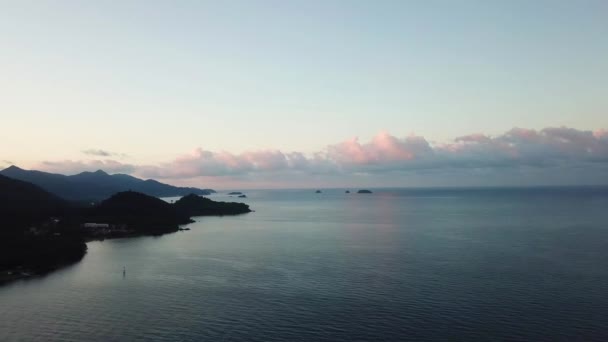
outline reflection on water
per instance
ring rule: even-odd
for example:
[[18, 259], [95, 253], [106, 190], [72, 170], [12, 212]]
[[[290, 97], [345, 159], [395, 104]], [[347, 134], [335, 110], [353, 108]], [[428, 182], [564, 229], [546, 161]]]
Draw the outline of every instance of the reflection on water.
[[608, 196], [605, 192], [572, 191], [536, 192], [412, 191], [376, 190], [373, 195], [344, 194], [343, 190], [324, 190], [321, 195], [306, 191], [261, 191], [248, 193], [247, 201], [257, 212], [237, 217], [199, 218], [190, 231], [161, 236], [89, 242], [89, 251], [83, 261], [39, 279], [19, 282], [0, 288], [0, 340], [131, 341], [283, 341], [328, 341], [429, 339], [452, 340], [492, 339], [505, 340], [602, 340], [606, 337], [607, 316], [608, 252], [605, 248]]

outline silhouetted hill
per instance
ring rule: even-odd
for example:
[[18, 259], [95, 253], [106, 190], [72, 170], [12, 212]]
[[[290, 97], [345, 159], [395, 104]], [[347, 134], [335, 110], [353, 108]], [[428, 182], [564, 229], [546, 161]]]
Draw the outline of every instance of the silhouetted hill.
[[68, 207], [67, 202], [35, 185], [30, 183], [10, 178], [0, 175], [0, 223], [5, 226], [4, 229], [9, 229], [15, 225], [22, 226], [40, 219], [45, 219], [49, 216], [61, 213]]
[[175, 208], [180, 212], [188, 216], [198, 216], [221, 215], [233, 215], [252, 212], [247, 204], [234, 202], [221, 202], [213, 201], [207, 198], [199, 196], [195, 194], [191, 194], [183, 197], [174, 203]]
[[132, 191], [127, 191], [118, 193], [103, 201], [93, 209], [88, 217], [95, 222], [100, 222], [116, 224], [125, 224], [131, 229], [139, 233], [161, 233], [175, 231], [178, 229], [177, 225], [191, 222], [188, 215], [183, 214], [176, 211], [173, 205], [155, 197]]
[[10, 207], [17, 207], [26, 204], [31, 204], [39, 207], [42, 206], [55, 205], [59, 203], [64, 203], [64, 201], [57, 196], [50, 193], [31, 183], [7, 177], [0, 175], [0, 199], [3, 203], [3, 208]]
[[131, 190], [149, 195], [158, 197], [181, 196], [193, 193], [201, 195], [206, 195], [216, 192], [210, 189], [203, 189], [183, 187], [177, 187], [151, 180], [144, 180], [124, 174], [120, 174], [110, 175], [101, 170], [94, 172], [83, 172], [76, 175], [68, 176], [33, 170], [26, 170], [12, 166], [0, 171], [0, 175], [32, 183], [39, 186], [45, 190], [63, 198], [69, 200], [75, 200], [84, 201], [105, 199], [118, 192]]
[[155, 197], [132, 191], [118, 193], [91, 209], [87, 219], [92, 222], [100, 222], [114, 224], [125, 224], [128, 228], [138, 233], [161, 233], [174, 231], [178, 229], [178, 225], [191, 222], [190, 216], [233, 215], [251, 212], [248, 205], [242, 203], [218, 202], [193, 194], [185, 196], [173, 204], [168, 203]]
[[[0, 283], [21, 277], [15, 268], [37, 273], [44, 273], [62, 265], [80, 260], [86, 252], [86, 245], [83, 238], [79, 232], [68, 225], [64, 225], [52, 217], [63, 217], [76, 214], [74, 209], [65, 201], [33, 184], [0, 175]], [[12, 270], [7, 274], [4, 270]]]
[[[187, 195], [172, 205], [158, 198], [133, 191], [120, 192], [92, 207], [76, 207], [35, 185], [6, 177], [0, 175], [0, 283], [50, 271], [62, 265], [80, 260], [86, 252], [85, 239], [121, 237], [139, 235], [155, 235], [173, 232], [179, 230], [179, 225], [191, 222], [190, 216], [209, 215], [231, 215], [250, 212], [248, 205], [241, 203], [216, 202], [193, 194]], [[89, 173], [79, 175], [83, 178], [95, 179], [95, 175]], [[104, 226], [92, 229], [86, 223], [98, 223]]]

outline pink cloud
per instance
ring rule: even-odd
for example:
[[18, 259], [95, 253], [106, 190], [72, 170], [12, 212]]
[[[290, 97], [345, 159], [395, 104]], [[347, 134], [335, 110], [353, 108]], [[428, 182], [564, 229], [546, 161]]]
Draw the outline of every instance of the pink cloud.
[[508, 167], [553, 167], [567, 165], [608, 165], [608, 134], [606, 130], [586, 131], [563, 127], [552, 127], [539, 130], [514, 128], [500, 135], [492, 136], [478, 133], [459, 137], [450, 142], [441, 144], [430, 144], [424, 137], [413, 135], [400, 138], [383, 131], [367, 142], [361, 142], [356, 137], [340, 143], [330, 145], [317, 153], [287, 152], [274, 149], [250, 151], [238, 154], [223, 151], [215, 152], [200, 148], [167, 162], [151, 165], [132, 165], [110, 160], [44, 162], [39, 167], [52, 172], [72, 173], [84, 170], [103, 169], [109, 172], [127, 172], [146, 178], [175, 179], [220, 179], [243, 182], [245, 178], [259, 179], [265, 177], [272, 180], [281, 179], [286, 182], [288, 178], [306, 175], [344, 175], [371, 174], [385, 172], [403, 172], [425, 169], [429, 170], [501, 168]]
[[598, 139], [608, 138], [608, 130], [604, 129], [600, 129], [593, 132], [594, 137]]
[[251, 151], [240, 154], [233, 154], [225, 151], [219, 152], [215, 152], [204, 150], [200, 148], [190, 154], [181, 156], [177, 158], [172, 162], [149, 166], [143, 166], [137, 169], [137, 173], [146, 177], [169, 178], [189, 178], [201, 176], [225, 176], [258, 172], [272, 171], [291, 168], [302, 168], [308, 161], [304, 155], [296, 152], [285, 154], [277, 150], [269, 150]]
[[361, 144], [357, 137], [352, 139], [335, 145], [330, 145], [327, 149], [327, 158], [330, 160], [339, 164], [374, 164], [404, 162], [416, 159], [433, 152], [429, 144], [423, 137], [415, 136], [411, 136], [403, 139], [399, 139], [385, 132], [381, 132], [372, 139], [369, 143]]

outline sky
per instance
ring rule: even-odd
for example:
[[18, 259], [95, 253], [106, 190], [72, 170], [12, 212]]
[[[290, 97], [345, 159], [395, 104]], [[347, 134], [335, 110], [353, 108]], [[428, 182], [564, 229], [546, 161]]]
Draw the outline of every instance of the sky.
[[404, 1], [48, 1], [0, 1], [0, 168], [11, 165], [69, 174], [98, 169], [156, 179], [172, 184], [233, 189], [238, 188], [420, 186], [455, 186], [608, 184], [608, 1]]

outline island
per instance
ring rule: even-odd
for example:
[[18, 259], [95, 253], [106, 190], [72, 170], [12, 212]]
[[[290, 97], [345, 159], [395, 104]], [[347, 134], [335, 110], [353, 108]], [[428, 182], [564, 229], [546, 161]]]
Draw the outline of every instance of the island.
[[364, 190], [360, 190], [356, 193], [361, 194], [372, 194], [372, 191], [363, 189]]
[[244, 194], [240, 195], [239, 194], [238, 198], [246, 198], [248, 197]]
[[68, 264], [77, 262], [83, 258], [87, 250], [86, 241], [102, 239], [148, 235], [160, 235], [179, 231], [181, 225], [193, 222], [191, 217], [215, 215], [219, 216], [244, 214], [251, 211], [248, 205], [243, 203], [223, 202], [214, 201], [196, 194], [189, 194], [172, 203], [136, 191], [127, 191], [119, 192], [96, 204], [66, 201], [33, 184], [0, 175], [0, 276], [0, 283], [47, 273]]
[[229, 195], [241, 195], [244, 193], [240, 192], [234, 191], [236, 192], [231, 192], [227, 194]]
[[346, 190], [345, 193], [348, 194], [351, 192], [348, 190]]
[[322, 190], [316, 190], [315, 194], [316, 192], [317, 194], [322, 192], [320, 191]]
[[248, 204], [236, 202], [220, 202], [211, 200], [205, 197], [200, 196], [193, 194], [191, 194], [183, 197], [174, 203], [175, 209], [180, 213], [189, 217], [196, 216], [212, 216], [235, 215], [243, 214], [251, 212]]

